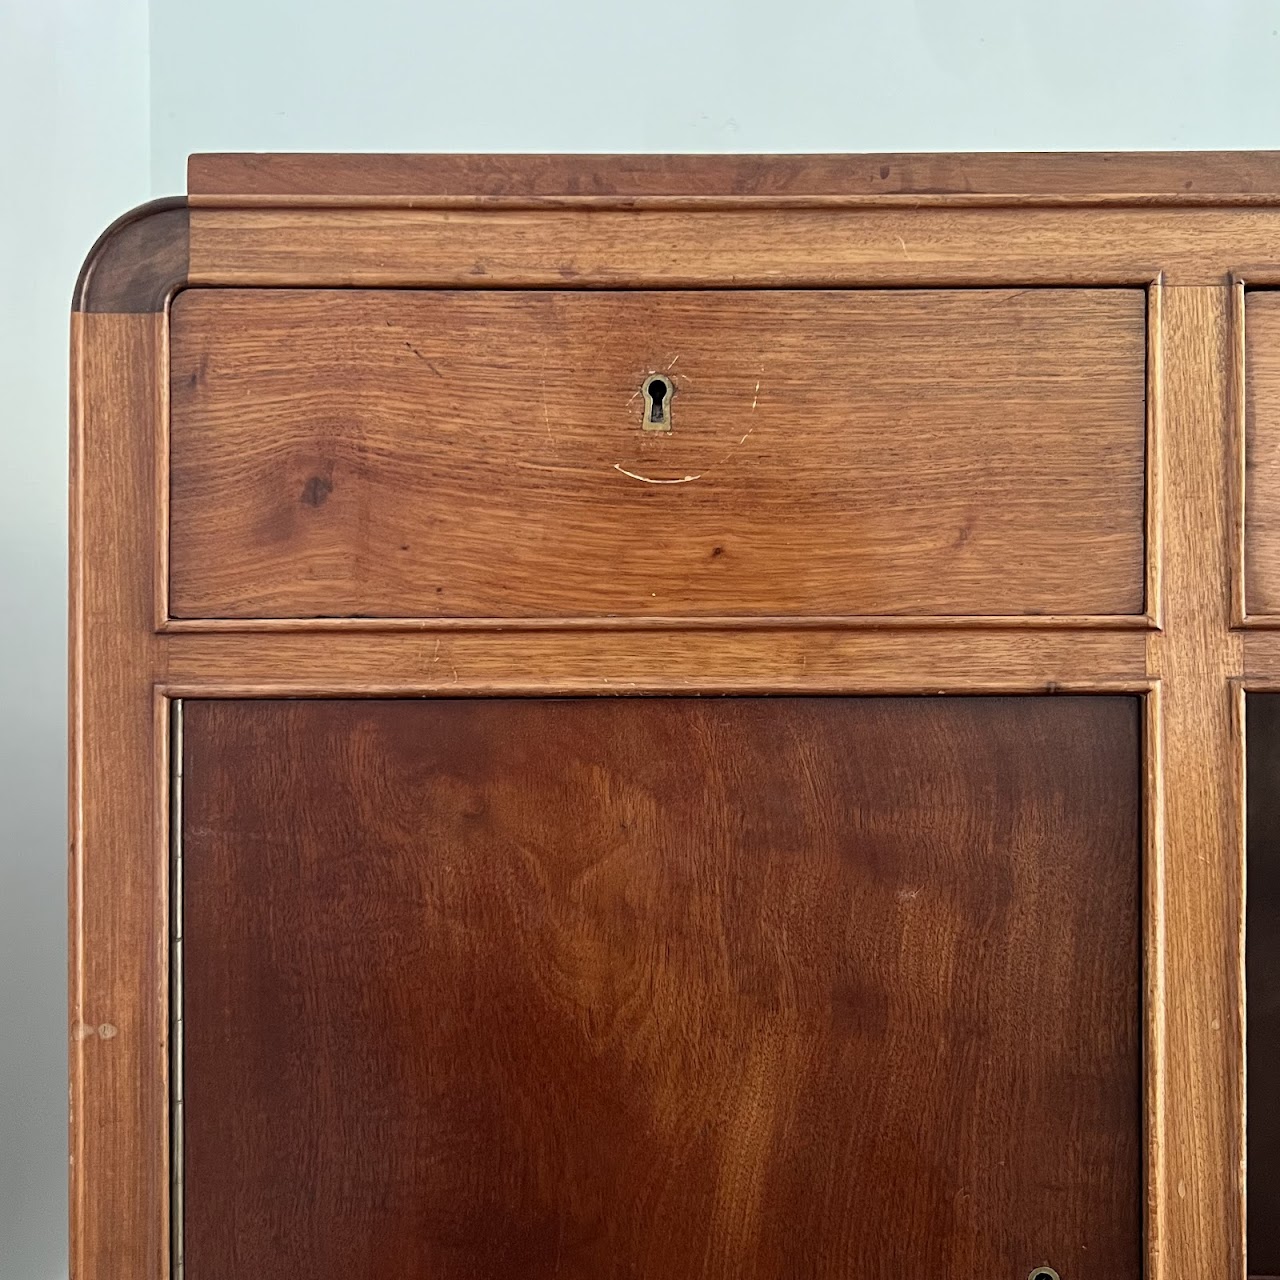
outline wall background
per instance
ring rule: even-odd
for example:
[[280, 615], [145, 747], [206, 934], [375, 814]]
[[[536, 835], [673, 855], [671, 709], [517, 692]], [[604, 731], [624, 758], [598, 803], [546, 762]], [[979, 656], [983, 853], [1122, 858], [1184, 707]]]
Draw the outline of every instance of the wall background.
[[1077, 0], [1071, 5], [1029, 5], [1022, 0], [653, 0], [643, 7], [614, 0], [359, 0], [0, 0], [0, 517], [0, 894], [0, 1280], [55, 1280], [66, 1275], [65, 828], [65, 636], [67, 311], [77, 268], [99, 230], [121, 211], [156, 195], [182, 192], [186, 153], [197, 150], [821, 151], [1280, 148], [1280, 2], [1276, 0]]
[[473, 0], [362, 0], [357, 6], [314, 0], [151, 0], [152, 172], [158, 191], [182, 191], [185, 155], [194, 150], [834, 151], [1266, 148], [1280, 146], [1280, 94], [1275, 87], [1280, 47], [1280, 4], [1273, 0], [1078, 0], [1060, 5], [1013, 0], [648, 0], [643, 6], [616, 0]]
[[0, 0], [0, 592], [0, 1075], [0, 1280], [55, 1280], [66, 1275], [66, 782], [66, 578], [68, 317], [72, 286], [86, 250], [106, 222], [150, 193], [148, 19], [146, 0]]

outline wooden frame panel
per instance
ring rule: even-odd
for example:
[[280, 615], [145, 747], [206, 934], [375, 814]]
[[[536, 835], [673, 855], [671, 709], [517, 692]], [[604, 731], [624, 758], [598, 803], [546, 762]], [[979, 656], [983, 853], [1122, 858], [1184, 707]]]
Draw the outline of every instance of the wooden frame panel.
[[1233, 270], [1259, 280], [1266, 263], [1280, 259], [1280, 211], [1265, 207], [1233, 210], [1140, 208], [1098, 209], [991, 207], [961, 209], [932, 205], [909, 210], [838, 206], [705, 209], [685, 203], [661, 209], [360, 208], [191, 208], [189, 284], [291, 287], [463, 288], [467, 287], [748, 288], [956, 287], [988, 285], [1146, 285], [1163, 271], [1170, 285], [1222, 284]]
[[[78, 1280], [159, 1280], [170, 1273], [168, 1014], [169, 706], [181, 696], [711, 692], [967, 693], [1142, 692], [1145, 708], [1146, 1274], [1154, 1280], [1239, 1280], [1244, 1274], [1243, 1151], [1243, 690], [1280, 687], [1280, 634], [1243, 628], [1242, 281], [1280, 280], [1280, 179], [1263, 164], [1260, 189], [1157, 195], [1042, 190], [1030, 203], [992, 192], [993, 209], [944, 194], [903, 207], [868, 207], [864, 196], [799, 195], [715, 196], [723, 209], [695, 209], [696, 195], [662, 196], [670, 207], [629, 212], [615, 195], [573, 199], [574, 208], [487, 209], [479, 196], [457, 197], [458, 209], [421, 211], [414, 193], [365, 192], [359, 176], [336, 198], [363, 208], [330, 209], [305, 192], [216, 192], [179, 219], [168, 206], [131, 220], [96, 253], [79, 291], [73, 325], [71, 868], [72, 1269]], [[295, 623], [174, 626], [166, 611], [167, 299], [183, 284], [564, 285], [566, 268], [581, 287], [720, 281], [844, 284], [1119, 283], [1149, 287], [1147, 616], [1107, 628], [1094, 619], [864, 619], [855, 627], [778, 619], [732, 632], [665, 619], [638, 626], [501, 630]], [[772, 253], [782, 216], [795, 220], [785, 262]], [[1018, 160], [1016, 187], [1037, 188], [1035, 161]], [[315, 185], [349, 170], [330, 160]]]
[[157, 643], [150, 624], [153, 605], [151, 530], [156, 512], [152, 461], [164, 416], [163, 387], [154, 375], [165, 343], [163, 314], [79, 314], [73, 320], [72, 546], [93, 549], [92, 557], [72, 554], [70, 655], [71, 674], [70, 869], [71, 1266], [75, 1276], [159, 1276], [167, 1273], [168, 1136], [167, 1131], [167, 788], [168, 740], [165, 700], [154, 688]]
[[1150, 1268], [1156, 1276], [1239, 1276], [1244, 1269], [1243, 1016], [1243, 729], [1231, 684], [1243, 660], [1240, 636], [1230, 631], [1230, 588], [1226, 575], [1233, 522], [1228, 424], [1231, 399], [1230, 287], [1171, 288], [1166, 295], [1164, 317], [1165, 506], [1163, 511], [1165, 626], [1149, 638], [1148, 669], [1161, 682], [1158, 792], [1161, 833], [1160, 910], [1164, 933], [1163, 1018], [1160, 1034], [1164, 1070], [1155, 1104], [1159, 1119], [1151, 1135], [1158, 1172], [1151, 1187]]

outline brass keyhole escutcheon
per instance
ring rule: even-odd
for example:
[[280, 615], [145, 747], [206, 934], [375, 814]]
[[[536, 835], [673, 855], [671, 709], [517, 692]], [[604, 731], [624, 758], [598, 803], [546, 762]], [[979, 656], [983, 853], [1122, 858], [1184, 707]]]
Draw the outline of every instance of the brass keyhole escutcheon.
[[672, 429], [671, 403], [675, 390], [674, 384], [668, 376], [660, 374], [654, 374], [645, 379], [642, 388], [644, 399], [644, 411], [642, 424], [645, 430], [668, 432]]
[[1028, 1276], [1028, 1280], [1060, 1280], [1059, 1274], [1051, 1267], [1042, 1265], [1032, 1269]]

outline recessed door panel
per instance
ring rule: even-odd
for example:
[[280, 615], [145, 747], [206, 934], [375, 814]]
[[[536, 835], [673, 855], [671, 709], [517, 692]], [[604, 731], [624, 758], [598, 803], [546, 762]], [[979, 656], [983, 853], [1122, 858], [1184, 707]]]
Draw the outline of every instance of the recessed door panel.
[[1248, 1270], [1252, 1276], [1280, 1276], [1280, 1086], [1280, 695], [1254, 694], [1247, 699], [1247, 917], [1246, 921], [1247, 1045], [1247, 1128]]
[[1048, 1263], [1066, 1280], [1136, 1280], [1141, 1272], [1139, 700], [1126, 695], [980, 698], [663, 698], [189, 701], [183, 705], [183, 1224], [186, 1279], [617, 1280], [850, 1280], [854, 1277], [1011, 1277]]

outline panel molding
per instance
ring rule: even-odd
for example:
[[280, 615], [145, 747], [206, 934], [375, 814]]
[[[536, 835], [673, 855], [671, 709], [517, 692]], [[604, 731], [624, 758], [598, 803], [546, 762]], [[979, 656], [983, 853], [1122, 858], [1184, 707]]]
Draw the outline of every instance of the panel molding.
[[1001, 202], [1022, 207], [1058, 203], [1081, 207], [1112, 203], [1174, 207], [1192, 205], [1266, 205], [1280, 200], [1280, 152], [1189, 152], [919, 153], [750, 155], [537, 155], [305, 154], [205, 153], [188, 158], [188, 189], [193, 204], [242, 206], [254, 203], [434, 207], [567, 204], [576, 207], [648, 207], [663, 201], [685, 208], [712, 201], [768, 207], [797, 207], [809, 202], [864, 202], [906, 207], [933, 204], [968, 206]]

